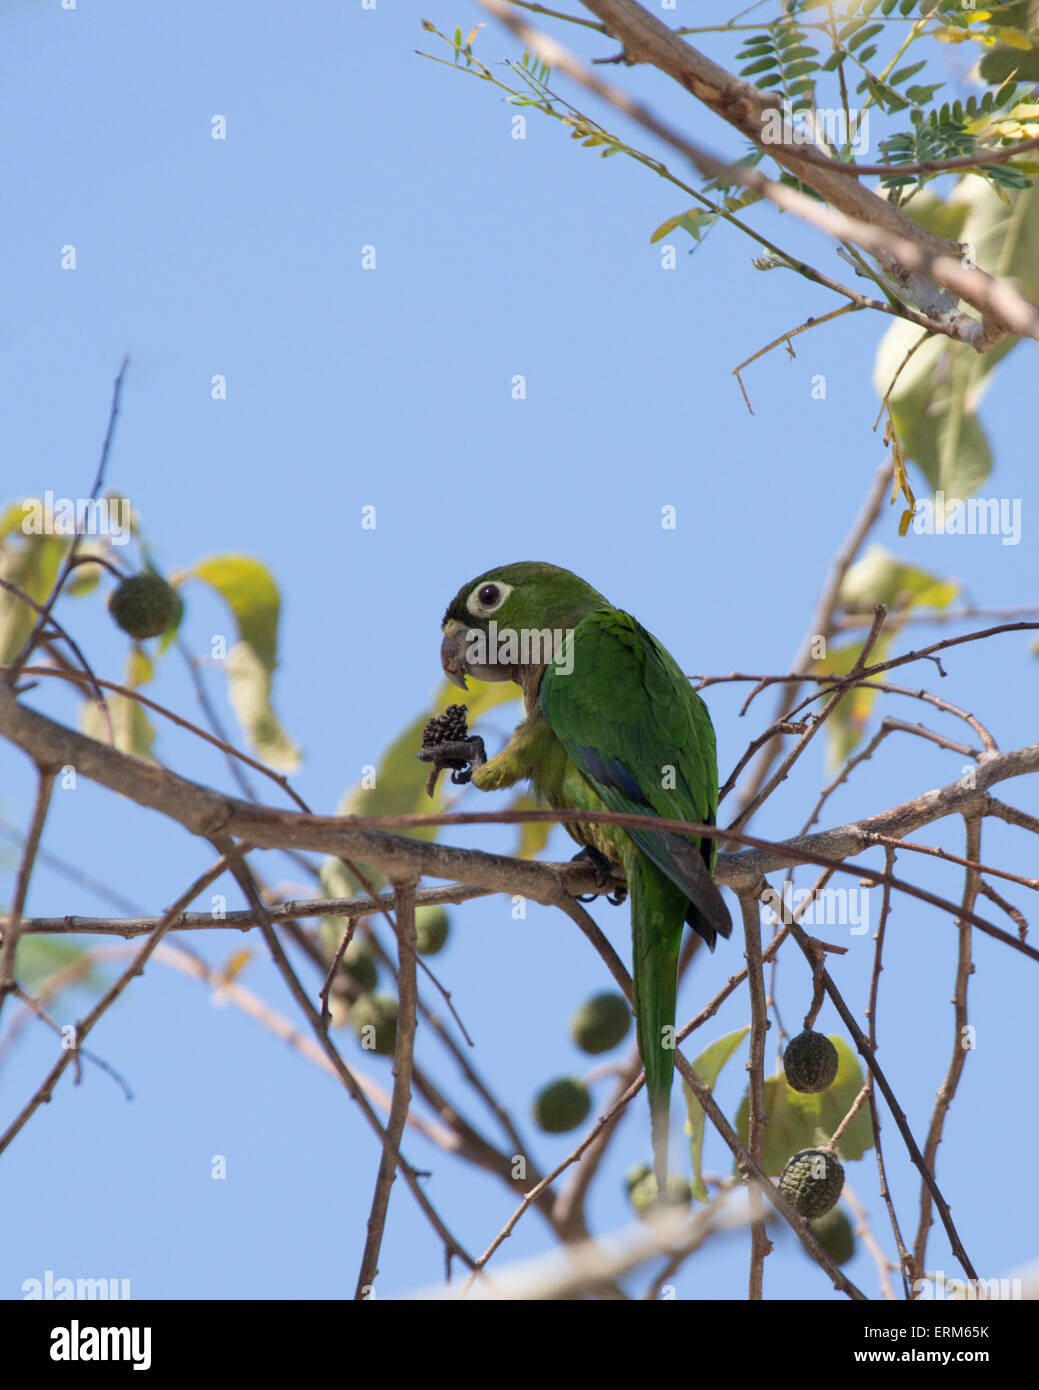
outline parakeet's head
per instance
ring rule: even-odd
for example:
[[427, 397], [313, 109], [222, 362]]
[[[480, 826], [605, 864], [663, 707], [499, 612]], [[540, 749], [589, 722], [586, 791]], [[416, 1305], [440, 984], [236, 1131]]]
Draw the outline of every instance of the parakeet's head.
[[551, 658], [559, 659], [566, 636], [584, 617], [608, 604], [602, 595], [567, 569], [540, 562], [522, 562], [495, 568], [464, 585], [447, 608], [442, 625], [441, 663], [447, 677], [465, 690], [467, 674], [484, 681], [518, 680], [521, 672], [545, 665]]

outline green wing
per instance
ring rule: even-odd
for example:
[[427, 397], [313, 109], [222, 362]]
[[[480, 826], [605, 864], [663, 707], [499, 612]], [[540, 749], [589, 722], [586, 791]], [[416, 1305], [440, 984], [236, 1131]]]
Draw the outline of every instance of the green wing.
[[[547, 666], [540, 690], [540, 708], [567, 755], [611, 811], [715, 824], [718, 792], [715, 738], [708, 710], [668, 652], [627, 613], [605, 607], [581, 620], [570, 638], [573, 667], [566, 675], [566, 662]], [[713, 948], [716, 935], [730, 936], [732, 920], [709, 873], [715, 858], [715, 841], [691, 839], [672, 832], [633, 828], [625, 832], [635, 844], [690, 900], [689, 922]]]

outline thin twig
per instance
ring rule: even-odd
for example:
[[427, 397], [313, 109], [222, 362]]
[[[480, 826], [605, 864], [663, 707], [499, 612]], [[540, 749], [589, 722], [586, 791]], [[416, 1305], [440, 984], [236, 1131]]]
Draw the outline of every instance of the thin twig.
[[383, 1138], [383, 1147], [369, 1215], [366, 1238], [355, 1295], [356, 1300], [365, 1300], [372, 1295], [378, 1271], [378, 1261], [389, 1203], [390, 1190], [395, 1179], [400, 1147], [410, 1101], [417, 1005], [415, 916], [413, 892], [414, 882], [396, 881], [394, 886], [397, 897], [396, 927], [399, 950], [398, 985], [398, 1021], [393, 1066], [394, 1081], [390, 1114]]
[[[51, 618], [51, 613], [64, 584], [75, 564], [81, 535], [77, 530], [73, 537], [61, 568], [55, 580], [50, 593], [22, 650], [8, 668], [5, 677], [9, 685], [15, 685], [22, 668], [39, 642]], [[123, 360], [114, 383], [107, 426], [97, 470], [89, 498], [91, 502], [96, 500], [103, 482], [120, 407], [120, 400], [123, 381], [129, 362], [128, 357]]]
[[[938, 1091], [922, 1157], [931, 1174], [937, 1167], [937, 1153], [949, 1109], [954, 1097], [971, 1046], [967, 1000], [969, 979], [974, 969], [971, 957], [972, 933], [969, 921], [962, 918], [959, 924], [959, 937], [954, 991], [953, 995], [954, 1023], [951, 1053], [946, 1074]], [[977, 816], [965, 818], [965, 856], [971, 864], [965, 876], [963, 902], [965, 911], [972, 909], [978, 892], [978, 870], [972, 866], [980, 859], [981, 821]], [[918, 1271], [925, 1267], [928, 1235], [932, 1222], [932, 1202], [936, 1192], [925, 1176], [920, 1195], [920, 1218], [914, 1245], [914, 1260]], [[968, 1270], [970, 1277], [975, 1278], [973, 1271]]]
[[[751, 1010], [751, 1029], [749, 1055], [747, 1064], [749, 1105], [748, 1120], [748, 1151], [756, 1163], [761, 1162], [767, 1118], [765, 1102], [764, 1066], [766, 1035], [769, 1025], [763, 978], [760, 920], [757, 898], [747, 894], [740, 894], [745, 941], [745, 953]], [[748, 1296], [754, 1302], [763, 1298], [763, 1280], [764, 1260], [772, 1248], [765, 1226], [761, 1190], [751, 1183], [748, 1194], [751, 1214], [751, 1254]]]
[[7, 995], [15, 989], [15, 955], [21, 931], [23, 915], [29, 884], [49, 807], [56, 774], [54, 770], [38, 768], [36, 793], [30, 826], [25, 839], [16, 879], [10, 915], [4, 928], [2, 950], [0, 954], [0, 1013], [3, 1008]]

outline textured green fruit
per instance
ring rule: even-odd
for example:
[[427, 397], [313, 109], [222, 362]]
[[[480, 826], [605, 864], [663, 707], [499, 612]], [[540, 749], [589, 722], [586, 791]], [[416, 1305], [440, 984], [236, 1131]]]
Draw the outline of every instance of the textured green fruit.
[[[630, 1170], [626, 1178], [626, 1186], [629, 1200], [633, 1209], [640, 1219], [645, 1219], [651, 1210], [658, 1206], [658, 1189], [656, 1177], [649, 1164], [640, 1164]], [[690, 1183], [678, 1174], [668, 1174], [666, 1204], [670, 1206], [691, 1206], [692, 1194]]]
[[823, 1216], [835, 1206], [844, 1185], [844, 1169], [834, 1155], [828, 1151], [817, 1149], [805, 1149], [796, 1154], [786, 1163], [780, 1178], [779, 1187], [797, 1212], [808, 1219]]
[[802, 1093], [818, 1093], [828, 1088], [836, 1077], [839, 1065], [838, 1051], [827, 1036], [807, 1029], [792, 1039], [785, 1050], [783, 1061], [787, 1082], [795, 1090]]
[[541, 1129], [550, 1133], [559, 1133], [569, 1131], [581, 1124], [591, 1110], [591, 1096], [585, 1084], [577, 1078], [566, 1077], [551, 1083], [540, 1091], [534, 1101], [533, 1111], [536, 1122]]
[[343, 955], [341, 963], [343, 969], [352, 979], [362, 993], [368, 993], [375, 989], [377, 982], [377, 967], [374, 955], [368, 945], [355, 937], [350, 943]]
[[442, 906], [417, 906], [415, 913], [415, 924], [418, 953], [425, 955], [438, 953], [444, 945], [449, 934], [450, 922], [448, 914]]
[[364, 1048], [380, 1055], [392, 1055], [395, 1049], [397, 1033], [398, 1005], [395, 997], [382, 993], [360, 995], [351, 1008], [349, 1019]]
[[851, 1222], [842, 1207], [836, 1206], [824, 1215], [809, 1222], [809, 1228], [836, 1264], [843, 1265], [851, 1259], [855, 1252], [855, 1238]]
[[158, 636], [165, 631], [176, 615], [181, 601], [173, 588], [160, 576], [149, 570], [124, 578], [111, 595], [108, 602], [109, 611], [119, 627], [137, 640]]
[[618, 1045], [628, 1033], [631, 1025], [631, 1012], [629, 1004], [621, 995], [613, 992], [604, 992], [591, 997], [574, 1016], [571, 1023], [571, 1035], [579, 1048], [590, 1054], [598, 1054], [609, 1050]]

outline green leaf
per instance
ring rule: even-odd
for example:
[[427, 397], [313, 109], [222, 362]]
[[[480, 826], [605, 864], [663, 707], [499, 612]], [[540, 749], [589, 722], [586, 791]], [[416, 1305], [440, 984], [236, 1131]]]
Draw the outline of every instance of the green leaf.
[[[119, 750], [152, 760], [155, 730], [143, 706], [128, 696], [118, 693], [107, 693], [106, 697], [115, 745]], [[152, 660], [144, 649], [135, 643], [131, 647], [127, 656], [122, 684], [130, 689], [135, 690], [152, 680], [154, 672]], [[99, 704], [89, 696], [83, 703], [80, 713], [80, 725], [83, 732], [99, 741], [108, 742], [108, 730]]]
[[931, 100], [935, 92], [946, 84], [943, 83], [924, 85], [914, 85], [906, 88], [904, 94], [908, 100], [918, 106], [926, 106]]
[[[34, 935], [21, 938], [18, 942], [15, 973], [23, 988], [34, 995], [59, 972], [70, 972], [68, 988], [91, 988], [99, 985], [101, 978], [95, 966], [86, 964], [87, 949], [72, 940], [42, 935]], [[75, 969], [81, 962], [82, 969]]]
[[[933, 489], [945, 491], [947, 498], [971, 496], [991, 472], [992, 455], [977, 412], [994, 368], [1020, 340], [1009, 337], [983, 356], [962, 345], [935, 338], [917, 351], [902, 372], [891, 398], [896, 426], [907, 454], [920, 466]], [[1004, 205], [985, 179], [970, 175], [960, 180], [947, 203], [926, 192], [913, 200], [909, 209], [923, 226], [972, 246], [977, 263], [1001, 277], [1013, 279], [1027, 299], [1039, 298], [1039, 193], [1036, 185], [1012, 195], [1010, 205]], [[895, 324], [882, 340], [875, 365], [874, 382], [880, 394], [885, 392], [898, 365], [919, 334], [911, 325]]]
[[[687, 1112], [685, 1131], [689, 1136], [693, 1173], [691, 1186], [694, 1199], [707, 1202], [708, 1193], [702, 1178], [702, 1151], [705, 1132], [705, 1112], [688, 1085], [683, 1083]], [[715, 1040], [693, 1061], [692, 1066], [700, 1080], [712, 1090], [722, 1069], [738, 1048], [750, 1030], [746, 1027]]]
[[[903, 563], [882, 546], [872, 544], [861, 558], [849, 568], [840, 587], [838, 601], [842, 610], [849, 613], [867, 613], [876, 602], [885, 605], [891, 613], [917, 608], [943, 609], [949, 606], [961, 591], [958, 581], [942, 578], [923, 569]], [[826, 665], [824, 669], [838, 669]]]
[[921, 70], [927, 65], [927, 59], [922, 61], [906, 66], [895, 71], [887, 80], [890, 86], [896, 86]]
[[[104, 570], [102, 564], [78, 564], [72, 571], [62, 590], [63, 596], [82, 597], [92, 592], [97, 588]], [[104, 554], [108, 551], [107, 541], [99, 537], [83, 536], [77, 549], [77, 559]]]
[[[860, 742], [879, 692], [869, 687], [856, 686], [841, 697], [827, 719], [827, 764], [830, 771], [835, 771]], [[816, 671], [845, 675], [851, 671], [861, 652], [862, 638], [842, 646], [831, 647], [826, 659], [815, 662]], [[884, 662], [890, 653], [893, 634], [883, 633], [875, 644], [868, 659], [872, 663]]]
[[754, 37], [744, 44], [739, 55], [739, 61], [746, 57], [765, 51], [773, 51], [774, 43], [771, 33], [765, 33]]
[[[554, 827], [551, 822], [530, 821], [518, 823], [515, 828], [518, 832], [518, 842], [514, 852], [515, 856], [521, 858], [533, 858], [543, 851]], [[527, 793], [522, 793], [510, 802], [507, 809], [517, 811], [535, 810], [540, 808], [539, 803]]]
[[778, 67], [778, 58], [772, 54], [756, 61], [741, 69], [739, 75], [745, 77], [749, 77], [774, 69]]
[[299, 766], [300, 751], [281, 727], [271, 703], [271, 673], [250, 643], [237, 642], [228, 653], [225, 663], [229, 684], [229, 698], [238, 720], [252, 748], [263, 761], [278, 771], [291, 772]]
[[252, 646], [262, 663], [272, 671], [276, 663], [277, 632], [280, 609], [280, 596], [277, 584], [270, 572], [263, 564], [249, 556], [241, 554], [215, 555], [196, 563], [188, 573], [188, 577], [195, 577], [210, 585], [227, 603], [235, 619], [240, 639]]
[[[768, 1175], [778, 1175], [789, 1158], [799, 1150], [827, 1143], [861, 1090], [864, 1078], [860, 1060], [841, 1036], [830, 1035], [839, 1055], [838, 1073], [830, 1088], [817, 1094], [802, 1094], [791, 1089], [782, 1072], [765, 1079], [765, 1108], [768, 1116], [761, 1165]], [[857, 1160], [874, 1145], [868, 1106], [863, 1106], [846, 1130], [838, 1146], [838, 1153], [844, 1162]], [[737, 1118], [737, 1133], [745, 1145], [748, 1138], [749, 1097], [745, 1092]]]
[[850, 40], [846, 46], [853, 51], [861, 44], [881, 33], [884, 27], [882, 23], [867, 24], [864, 28], [859, 29]]
[[675, 229], [681, 228], [689, 233], [698, 242], [705, 230], [715, 219], [716, 215], [705, 210], [691, 209], [667, 220], [654, 231], [650, 239], [651, 244], [656, 243]]
[[[69, 544], [68, 538], [49, 534], [25, 534], [21, 528], [27, 514], [21, 502], [15, 502], [0, 517], [0, 576], [14, 584], [38, 603], [43, 603], [50, 593]], [[5, 589], [0, 589], [0, 664], [8, 664], [21, 651], [36, 621], [37, 613], [20, 598]]]
[[239, 553], [212, 557], [195, 564], [187, 574], [208, 584], [226, 601], [236, 624], [239, 640], [228, 653], [225, 661], [231, 703], [254, 751], [272, 767], [288, 773], [299, 765], [300, 752], [281, 727], [271, 703], [271, 683], [276, 663], [280, 597], [278, 586], [265, 566], [251, 557]]
[[852, 46], [846, 41], [865, 25], [864, 19], [856, 19], [848, 23], [844, 24], [838, 31], [837, 36], [838, 42], [848, 49]]
[[[128, 697], [117, 693], [107, 693], [106, 698], [115, 746], [121, 751], [151, 760], [155, 731], [142, 706]], [[84, 700], [80, 708], [80, 728], [87, 736], [104, 743], [108, 743], [108, 730], [99, 704], [93, 698]]]
[[857, 91], [861, 92], [864, 88], [868, 90], [876, 104], [885, 111], [891, 96], [882, 85], [871, 76], [867, 75], [863, 83], [859, 84]]

